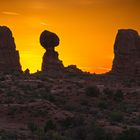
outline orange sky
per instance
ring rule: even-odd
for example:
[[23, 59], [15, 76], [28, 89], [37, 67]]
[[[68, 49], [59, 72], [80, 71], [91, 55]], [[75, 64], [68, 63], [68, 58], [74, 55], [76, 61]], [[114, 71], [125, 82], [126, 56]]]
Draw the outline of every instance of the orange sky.
[[131, 28], [136, 29], [140, 34], [140, 0], [4, 0], [0, 2], [0, 25], [4, 25], [8, 26], [12, 30], [16, 43], [17, 49], [20, 53], [20, 59], [22, 66], [23, 70], [29, 68], [31, 72], [35, 72], [37, 69], [40, 70], [42, 61], [42, 57], [45, 51], [39, 44], [39, 37], [42, 31], [46, 29], [56, 33], [60, 38], [60, 44], [57, 49], [59, 52], [59, 57], [63, 62], [65, 66], [72, 64], [76, 64], [80, 68], [86, 71], [100, 73], [108, 71], [112, 67], [113, 53], [113, 46], [116, 34], [118, 29], [123, 28]]

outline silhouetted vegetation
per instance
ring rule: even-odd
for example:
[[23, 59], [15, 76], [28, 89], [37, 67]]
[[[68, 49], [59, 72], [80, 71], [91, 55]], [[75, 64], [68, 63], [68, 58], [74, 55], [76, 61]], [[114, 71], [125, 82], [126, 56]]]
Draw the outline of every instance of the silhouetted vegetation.
[[88, 87], [85, 89], [86, 95], [91, 97], [95, 97], [99, 96], [100, 92], [99, 88], [96, 86], [92, 86]]
[[27, 125], [28, 129], [33, 133], [37, 131], [38, 127], [36, 123], [32, 122], [29, 122]]
[[106, 87], [103, 91], [104, 95], [108, 97], [112, 97], [113, 95], [113, 91], [111, 89], [107, 88]]
[[95, 127], [94, 127], [92, 132], [88, 134], [89, 139], [87, 137], [87, 140], [108, 140], [112, 140], [112, 138], [111, 134], [104, 132], [106, 131], [102, 128], [97, 126]]
[[46, 135], [45, 139], [43, 140], [73, 140], [71, 139], [70, 139], [62, 135], [60, 132], [56, 131], [49, 131]]
[[123, 94], [122, 90], [117, 90], [114, 95], [114, 100], [117, 101], [122, 101], [124, 98], [124, 92]]
[[79, 117], [69, 117], [65, 118], [65, 119], [61, 121], [61, 126], [65, 128], [69, 128], [76, 127], [83, 124], [84, 122], [84, 121], [81, 117], [77, 118]]
[[126, 130], [125, 130], [121, 133], [119, 134], [115, 140], [139, 140], [140, 138], [140, 130], [135, 128], [131, 128]]
[[17, 136], [16, 133], [8, 132], [10, 131], [0, 130], [0, 140], [17, 140]]
[[48, 120], [45, 125], [44, 128], [44, 132], [47, 132], [48, 130], [52, 130], [56, 129], [56, 125], [55, 124], [52, 120]]
[[105, 100], [101, 100], [100, 102], [99, 100], [98, 107], [101, 109], [107, 109], [109, 106], [109, 102]]
[[121, 112], [113, 111], [115, 112], [111, 112], [110, 116], [110, 120], [113, 122], [122, 122], [124, 119], [124, 117], [122, 113]]

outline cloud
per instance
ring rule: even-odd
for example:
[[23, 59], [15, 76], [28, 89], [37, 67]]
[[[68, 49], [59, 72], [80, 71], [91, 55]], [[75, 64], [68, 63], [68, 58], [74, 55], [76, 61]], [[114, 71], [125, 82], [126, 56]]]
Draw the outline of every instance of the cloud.
[[2, 14], [15, 16], [21, 15], [19, 13], [7, 11], [3, 11]]
[[110, 1], [108, 0], [76, 0], [78, 1], [73, 0], [73, 2], [81, 5], [86, 5], [99, 4]]
[[[74, 2], [81, 5], [86, 5], [99, 4], [107, 4], [114, 3], [118, 3], [122, 2], [123, 1], [122, 0], [76, 0], [78, 1], [73, 0], [73, 2]], [[132, 2], [135, 0], [123, 0], [124, 3], [125, 1], [125, 3], [128, 2]], [[136, 1], [137, 1], [138, 0], [136, 0]]]
[[78, 2], [81, 4], [87, 4], [85, 5], [89, 4], [92, 4], [96, 2], [92, 0], [82, 0]]
[[45, 26], [49, 26], [50, 25], [44, 22], [41, 22], [40, 24]]

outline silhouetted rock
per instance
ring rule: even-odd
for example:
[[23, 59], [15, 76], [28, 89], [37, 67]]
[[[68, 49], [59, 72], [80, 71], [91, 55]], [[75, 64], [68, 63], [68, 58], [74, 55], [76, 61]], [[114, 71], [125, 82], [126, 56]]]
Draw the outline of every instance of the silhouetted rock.
[[112, 72], [119, 75], [130, 76], [135, 76], [140, 75], [140, 42], [140, 38], [137, 31], [130, 29], [121, 29], [123, 30], [119, 30], [115, 41], [114, 48], [114, 59], [112, 68]]
[[56, 50], [55, 52], [55, 47], [59, 45], [59, 40], [58, 36], [54, 33], [50, 32], [46, 30], [44, 31], [43, 31], [40, 37], [40, 42], [42, 46], [46, 49], [46, 51], [43, 57], [42, 67], [42, 71], [47, 72], [51, 72], [53, 73], [55, 71], [59, 72], [60, 71], [63, 69], [64, 69], [64, 67], [62, 63], [63, 62], [59, 60], [58, 56], [58, 52]]
[[59, 45], [59, 38], [56, 34], [46, 30], [42, 32], [40, 38], [40, 42], [42, 46], [46, 49], [55, 49], [53, 48]]
[[20, 52], [16, 51], [16, 47], [13, 36], [12, 37], [12, 33], [11, 31], [8, 27], [4, 26], [0, 26], [0, 72], [7, 72], [5, 73], [10, 72], [21, 72], [22, 70], [21, 71], [21, 66], [19, 60], [19, 53]]
[[76, 74], [83, 73], [81, 69], [80, 71], [79, 67], [78, 69], [76, 65], [68, 65], [70, 66], [66, 67], [67, 72], [74, 73]]
[[29, 74], [30, 76], [30, 70], [27, 68], [24, 72], [24, 74], [28, 76]]

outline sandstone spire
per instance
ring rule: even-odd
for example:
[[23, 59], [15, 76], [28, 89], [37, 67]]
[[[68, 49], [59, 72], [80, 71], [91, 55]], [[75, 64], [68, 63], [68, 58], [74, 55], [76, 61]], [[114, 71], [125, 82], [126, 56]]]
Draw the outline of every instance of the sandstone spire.
[[19, 60], [19, 53], [16, 49], [16, 47], [13, 36], [11, 31], [8, 27], [4, 26], [0, 26], [0, 72], [6, 72], [4, 73], [10, 72], [10, 73], [15, 71], [19, 72], [23, 71], [21, 69], [21, 66]]
[[137, 31], [130, 29], [123, 29], [119, 30], [115, 41], [114, 48], [114, 59], [113, 63], [112, 70], [113, 73], [121, 75], [136, 76], [140, 74], [140, 41], [140, 36], [139, 36]]

